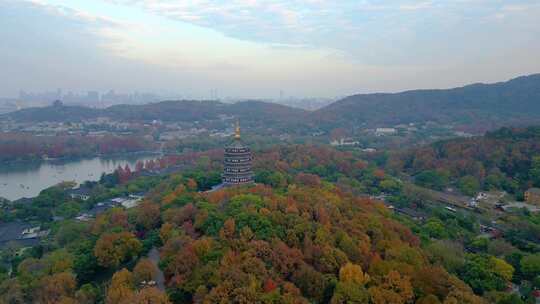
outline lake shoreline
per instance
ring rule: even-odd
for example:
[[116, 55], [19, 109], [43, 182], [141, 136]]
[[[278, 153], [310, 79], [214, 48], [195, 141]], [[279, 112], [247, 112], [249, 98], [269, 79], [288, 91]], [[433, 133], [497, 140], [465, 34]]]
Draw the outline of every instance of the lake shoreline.
[[108, 174], [113, 172], [119, 167], [124, 167], [128, 164], [133, 170], [139, 161], [144, 162], [157, 159], [164, 154], [153, 151], [142, 151], [133, 153], [107, 154], [109, 155], [78, 158], [68, 158], [49, 160], [16, 162], [0, 165], [0, 196], [12, 201], [24, 198], [34, 197], [39, 194], [42, 190], [64, 181], [74, 181], [79, 184], [89, 181], [98, 181], [103, 173]]
[[0, 166], [7, 165], [29, 164], [38, 163], [48, 162], [55, 163], [53, 162], [72, 161], [80, 161], [80, 160], [96, 158], [96, 157], [105, 159], [109, 158], [134, 156], [141, 155], [165, 155], [160, 151], [154, 151], [148, 150], [146, 151], [122, 152], [113, 153], [109, 154], [93, 154], [81, 156], [67, 156], [55, 158], [42, 158], [20, 159], [16, 160], [0, 161]]

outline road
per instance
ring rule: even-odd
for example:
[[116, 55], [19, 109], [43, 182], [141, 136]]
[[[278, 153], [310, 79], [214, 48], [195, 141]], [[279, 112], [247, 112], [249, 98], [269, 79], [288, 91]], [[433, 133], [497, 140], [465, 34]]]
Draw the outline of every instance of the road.
[[160, 268], [159, 267], [159, 263], [160, 259], [159, 252], [156, 247], [153, 247], [150, 251], [148, 255], [148, 257], [156, 267], [158, 269], [158, 273], [155, 279], [157, 288], [163, 291], [165, 291], [165, 280], [164, 275]]
[[434, 201], [442, 203], [469, 210], [474, 210], [470, 206], [469, 208], [468, 203], [472, 198], [455, 194], [451, 194], [433, 190], [426, 188], [407, 182], [405, 182], [406, 185], [412, 188], [427, 194]]

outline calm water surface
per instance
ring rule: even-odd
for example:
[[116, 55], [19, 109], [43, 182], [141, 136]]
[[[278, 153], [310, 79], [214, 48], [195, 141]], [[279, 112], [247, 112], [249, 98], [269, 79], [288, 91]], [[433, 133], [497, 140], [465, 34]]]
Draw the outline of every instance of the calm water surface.
[[38, 195], [40, 191], [63, 181], [73, 181], [80, 183], [88, 180], [93, 181], [98, 181], [102, 173], [111, 173], [119, 166], [125, 166], [127, 163], [133, 170], [138, 159], [143, 161], [157, 158], [157, 155], [132, 155], [125, 157], [103, 158], [99, 157], [84, 159], [60, 161], [29, 162], [10, 164], [0, 164], [0, 196], [11, 200], [15, 200], [24, 197], [33, 197]]

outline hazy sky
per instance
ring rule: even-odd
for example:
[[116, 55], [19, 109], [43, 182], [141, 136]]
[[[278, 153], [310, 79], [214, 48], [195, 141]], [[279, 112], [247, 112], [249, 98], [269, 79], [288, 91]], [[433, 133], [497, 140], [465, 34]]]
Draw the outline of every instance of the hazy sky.
[[277, 97], [282, 89], [286, 95], [303, 96], [338, 96], [361, 92], [392, 91], [416, 88], [450, 87], [475, 82], [494, 82], [525, 74], [540, 72], [540, 0], [448, 0], [434, 1], [392, 0], [277, 0], [271, 1], [249, 0], [227, 0], [215, 1], [193, 0], [0, 0], [0, 96], [16, 96], [19, 90], [40, 91], [58, 88], [77, 91], [91, 90], [144, 91], [185, 94], [196, 97], [209, 97], [211, 88], [217, 89], [219, 96], [258, 97]]

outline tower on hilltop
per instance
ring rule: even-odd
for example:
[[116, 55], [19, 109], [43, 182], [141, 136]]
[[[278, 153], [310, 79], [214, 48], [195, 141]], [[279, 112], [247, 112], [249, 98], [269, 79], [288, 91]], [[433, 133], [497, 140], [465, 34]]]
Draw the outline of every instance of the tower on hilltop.
[[246, 146], [242, 143], [241, 138], [239, 122], [237, 120], [235, 131], [234, 139], [232, 143], [225, 147], [222, 180], [224, 186], [233, 186], [253, 183], [252, 160], [252, 154], [250, 148]]

